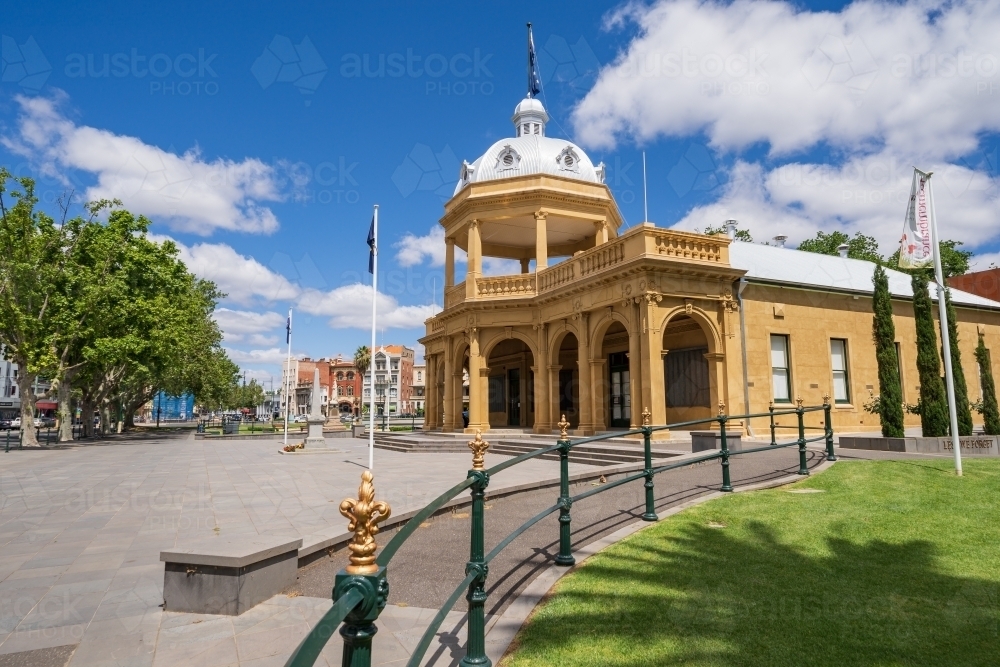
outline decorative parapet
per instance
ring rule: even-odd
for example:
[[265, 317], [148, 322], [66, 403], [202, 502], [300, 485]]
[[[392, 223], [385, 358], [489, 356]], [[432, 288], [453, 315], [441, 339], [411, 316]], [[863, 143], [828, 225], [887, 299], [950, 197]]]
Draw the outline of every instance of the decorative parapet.
[[476, 279], [477, 298], [532, 296], [536, 295], [536, 274], [518, 274], [516, 275], [483, 277]]
[[539, 286], [538, 293], [543, 293], [570, 282], [574, 280], [579, 275], [576, 271], [574, 260], [568, 260], [552, 267], [548, 268], [537, 274]]
[[679, 259], [728, 264], [728, 238], [714, 237], [674, 232], [666, 230], [658, 230], [652, 233], [657, 254]]
[[465, 298], [465, 294], [466, 290], [465, 285], [465, 281], [446, 289], [444, 293], [444, 307], [445, 309], [453, 307], [463, 302]]

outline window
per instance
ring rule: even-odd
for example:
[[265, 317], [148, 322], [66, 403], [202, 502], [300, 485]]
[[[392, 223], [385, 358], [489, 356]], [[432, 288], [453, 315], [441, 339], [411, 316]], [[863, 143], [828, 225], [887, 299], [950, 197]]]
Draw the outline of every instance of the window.
[[352, 386], [348, 386], [347, 389], [347, 396], [353, 396], [354, 394], [354, 387]]
[[506, 412], [506, 401], [504, 376], [499, 375], [495, 376], [490, 376], [488, 380], [488, 390], [489, 412]]
[[393, 384], [397, 384], [398, 382], [398, 376], [394, 374], [391, 377], [391, 383]]
[[353, 380], [355, 379], [355, 375], [354, 372], [348, 372], [347, 375], [347, 379], [349, 380]]
[[847, 351], [847, 341], [844, 339], [831, 339], [831, 363], [833, 375], [833, 390], [835, 403], [850, 403]]
[[344, 379], [344, 375], [343, 372], [338, 372], [336, 377], [338, 381], [342, 381]]
[[770, 336], [773, 397], [774, 402], [791, 402], [791, 388], [788, 351], [789, 345], [788, 336], [775, 334]]

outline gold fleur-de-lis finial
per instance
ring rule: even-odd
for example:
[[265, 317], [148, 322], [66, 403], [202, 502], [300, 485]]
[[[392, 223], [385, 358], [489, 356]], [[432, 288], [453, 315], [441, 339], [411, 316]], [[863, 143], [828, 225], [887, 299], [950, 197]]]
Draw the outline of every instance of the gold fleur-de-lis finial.
[[721, 416], [725, 416], [726, 412], [726, 406], [724, 402], [720, 400], [718, 404], [718, 414], [721, 418]]
[[389, 518], [392, 509], [385, 501], [374, 501], [375, 492], [372, 473], [366, 469], [362, 474], [358, 495], [358, 499], [350, 498], [343, 500], [339, 507], [341, 514], [349, 519], [348, 530], [354, 532], [354, 537], [348, 545], [350, 565], [346, 568], [347, 573], [357, 575], [372, 574], [378, 571], [378, 567], [375, 563], [377, 546], [374, 537], [378, 532], [377, 524]]
[[648, 407], [646, 407], [641, 414], [642, 418], [642, 426], [651, 426], [651, 413]]
[[467, 444], [473, 453], [473, 470], [485, 470], [485, 454], [489, 446], [488, 441], [483, 440], [481, 430], [477, 429], [475, 438]]
[[823, 395], [823, 405], [825, 406], [829, 405], [830, 400], [830, 396], [828, 392]]
[[801, 396], [796, 397], [796, 402], [797, 408], [802, 408], [803, 406], [803, 400]]
[[568, 429], [570, 425], [566, 418], [565, 414], [562, 414], [560, 422], [557, 423], [557, 425], [560, 429], [560, 438], [564, 439], [568, 438]]

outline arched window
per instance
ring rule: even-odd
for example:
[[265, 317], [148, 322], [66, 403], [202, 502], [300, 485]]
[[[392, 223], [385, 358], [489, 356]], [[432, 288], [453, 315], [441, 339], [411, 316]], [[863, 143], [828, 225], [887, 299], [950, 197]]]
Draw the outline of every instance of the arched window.
[[337, 379], [338, 381], [342, 381], [344, 378], [344, 373], [341, 371], [337, 373]]
[[347, 373], [347, 379], [352, 381], [355, 379], [355, 375], [354, 372], [351, 371]]
[[354, 394], [354, 389], [353, 385], [349, 385], [347, 388], [347, 395], [349, 396], [353, 396]]

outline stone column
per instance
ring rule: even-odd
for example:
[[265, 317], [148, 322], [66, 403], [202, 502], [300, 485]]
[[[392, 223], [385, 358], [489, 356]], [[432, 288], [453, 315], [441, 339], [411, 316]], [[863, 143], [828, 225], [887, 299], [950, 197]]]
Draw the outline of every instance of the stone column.
[[552, 430], [550, 380], [548, 366], [547, 324], [538, 324], [537, 329], [538, 334], [537, 339], [538, 357], [535, 361], [534, 371], [535, 387], [535, 417], [534, 432], [539, 433], [548, 433]]
[[525, 274], [529, 273], [530, 258], [521, 258], [520, 260], [521, 274]]
[[484, 421], [483, 412], [483, 390], [481, 374], [481, 370], [484, 365], [480, 352], [478, 329], [472, 328], [469, 335], [469, 376], [470, 380], [469, 395], [469, 424], [465, 431], [473, 434], [477, 429], [488, 430], [488, 417]]
[[479, 220], [473, 220], [469, 222], [468, 231], [468, 248], [466, 286], [466, 298], [476, 298], [476, 279], [482, 276], [482, 254]]
[[662, 356], [662, 341], [659, 330], [655, 328], [658, 312], [656, 295], [646, 294], [639, 303], [642, 329], [641, 346], [641, 359], [644, 367], [643, 384], [643, 403], [638, 412], [648, 407], [651, 412], [652, 425], [662, 425], [666, 423], [665, 389], [664, 382], [664, 366]]
[[[719, 402], [721, 401], [727, 404], [727, 413], [739, 413], [735, 406], [730, 406], [724, 384], [724, 366], [725, 354], [717, 352], [704, 354], [705, 359], [708, 361], [709, 367], [710, 393], [710, 404], [713, 416], [717, 411]], [[745, 412], [749, 413], [749, 409]]]
[[425, 358], [426, 365], [425, 378], [424, 422], [424, 430], [426, 431], [435, 428], [434, 413], [434, 400], [436, 393], [436, 359], [434, 355], [430, 355]]
[[635, 429], [641, 425], [641, 414], [644, 408], [642, 404], [643, 398], [642, 392], [643, 380], [643, 373], [641, 351], [641, 323], [638, 304], [629, 303], [630, 321], [628, 329], [629, 337], [629, 363], [630, 385], [630, 429]]
[[579, 422], [577, 430], [578, 435], [593, 435], [594, 431], [592, 403], [593, 388], [590, 359], [589, 330], [589, 320], [588, 313], [580, 313], [580, 334], [578, 338], [578, 358], [577, 362], [579, 378]]
[[547, 425], [550, 432], [556, 423], [561, 420], [559, 374], [562, 368], [560, 364], [552, 364], [548, 366], [549, 386], [549, 392], [548, 396], [550, 415], [551, 421]]
[[455, 283], [455, 255], [454, 251], [455, 245], [455, 240], [452, 236], [445, 239], [446, 246], [445, 269], [445, 289], [453, 287]]
[[454, 380], [455, 370], [455, 366], [453, 358], [453, 349], [451, 337], [446, 337], [446, 350], [444, 354], [444, 376], [443, 399], [443, 422], [442, 427], [444, 431], [451, 431], [455, 429], [454, 397], [455, 391], [455, 384]]
[[608, 381], [605, 370], [606, 358], [590, 360], [592, 387], [592, 409], [591, 414], [595, 432], [608, 429], [606, 420], [608, 412], [606, 401], [608, 394]]
[[596, 229], [595, 246], [607, 243], [609, 239], [608, 228], [607, 223], [605, 219], [602, 219], [594, 223]]
[[543, 211], [539, 211], [534, 214], [536, 222], [536, 273], [547, 268], [548, 249], [547, 248], [547, 230], [546, 213]]

